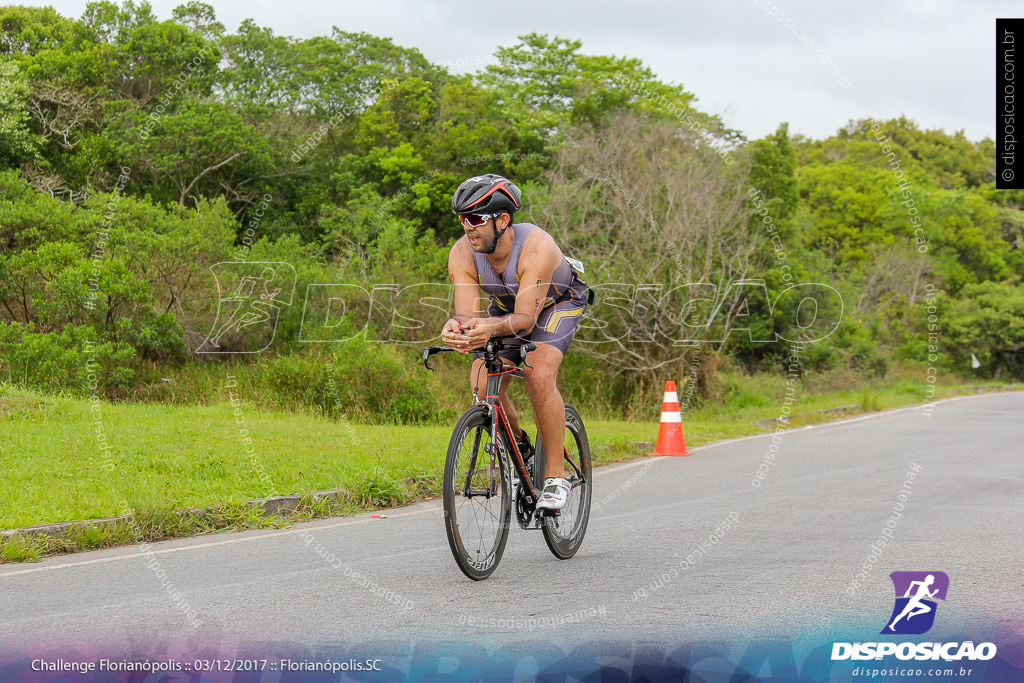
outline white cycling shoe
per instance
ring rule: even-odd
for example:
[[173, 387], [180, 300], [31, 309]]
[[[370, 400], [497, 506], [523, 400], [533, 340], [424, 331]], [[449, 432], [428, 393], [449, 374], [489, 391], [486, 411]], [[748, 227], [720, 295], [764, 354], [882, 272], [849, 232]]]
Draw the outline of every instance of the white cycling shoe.
[[567, 504], [569, 493], [571, 489], [571, 485], [565, 478], [547, 477], [545, 480], [543, 491], [536, 506], [536, 509], [559, 510]]

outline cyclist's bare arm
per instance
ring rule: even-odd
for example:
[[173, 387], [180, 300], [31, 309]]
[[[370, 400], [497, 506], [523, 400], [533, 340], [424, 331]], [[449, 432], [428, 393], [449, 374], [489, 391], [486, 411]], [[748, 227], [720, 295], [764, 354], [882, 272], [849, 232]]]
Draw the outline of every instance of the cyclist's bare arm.
[[503, 316], [472, 319], [464, 322], [469, 349], [476, 348], [484, 345], [492, 337], [509, 337], [529, 334], [535, 325], [550, 286], [553, 273], [559, 262], [561, 253], [551, 236], [541, 230], [535, 230], [528, 238], [519, 257], [518, 270], [520, 285], [513, 312]]
[[472, 255], [472, 251], [467, 239], [464, 237], [459, 239], [450, 251], [448, 264], [450, 276], [454, 286], [454, 303], [455, 313], [445, 324], [442, 330], [442, 341], [448, 346], [460, 352], [466, 352], [470, 350], [464, 337], [465, 324], [480, 317], [480, 293], [475, 264]]

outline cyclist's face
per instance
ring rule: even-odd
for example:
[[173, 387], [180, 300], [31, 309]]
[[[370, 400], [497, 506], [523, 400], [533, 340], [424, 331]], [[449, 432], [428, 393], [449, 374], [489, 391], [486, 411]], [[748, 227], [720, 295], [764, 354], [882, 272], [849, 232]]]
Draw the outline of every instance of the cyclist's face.
[[463, 228], [469, 240], [471, 246], [474, 251], [484, 253], [493, 253], [493, 248], [494, 244], [497, 240], [497, 222], [504, 219], [504, 213], [495, 218], [491, 218], [481, 226], [473, 227], [469, 225], [464, 220], [462, 223]]

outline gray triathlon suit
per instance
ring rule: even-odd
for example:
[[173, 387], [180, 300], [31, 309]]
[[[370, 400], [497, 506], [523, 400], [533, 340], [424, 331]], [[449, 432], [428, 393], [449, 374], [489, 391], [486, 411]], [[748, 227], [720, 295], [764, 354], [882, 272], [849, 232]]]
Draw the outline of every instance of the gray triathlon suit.
[[[567, 261], [563, 261], [553, 274], [551, 283], [536, 324], [529, 335], [521, 340], [549, 344], [559, 349], [564, 355], [577, 330], [579, 320], [588, 303], [588, 287], [576, 273]], [[490, 302], [487, 313], [492, 317], [505, 315], [514, 311], [515, 300], [519, 290], [518, 267], [519, 257], [528, 236], [537, 226], [527, 223], [513, 224], [514, 239], [509, 259], [504, 272], [500, 276], [494, 269], [484, 254], [473, 252], [480, 287], [490, 296]], [[505, 352], [503, 356], [511, 357], [516, 354]]]

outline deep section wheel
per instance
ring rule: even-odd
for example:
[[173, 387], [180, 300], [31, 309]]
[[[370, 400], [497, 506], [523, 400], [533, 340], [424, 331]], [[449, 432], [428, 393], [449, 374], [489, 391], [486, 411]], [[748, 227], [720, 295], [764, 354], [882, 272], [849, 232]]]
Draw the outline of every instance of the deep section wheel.
[[480, 580], [487, 578], [494, 570], [500, 560], [508, 537], [511, 509], [511, 492], [509, 462], [504, 452], [492, 452], [491, 419], [485, 407], [476, 406], [465, 412], [456, 425], [449, 444], [444, 475], [443, 500], [446, 532], [451, 550], [461, 570], [471, 579]]

